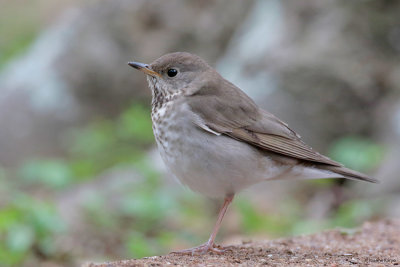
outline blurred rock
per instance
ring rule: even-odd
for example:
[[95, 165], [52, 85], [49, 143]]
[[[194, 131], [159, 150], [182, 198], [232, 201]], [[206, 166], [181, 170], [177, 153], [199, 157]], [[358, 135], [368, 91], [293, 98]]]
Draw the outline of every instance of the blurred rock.
[[354, 1], [346, 3], [334, 1], [260, 1], [256, 2], [248, 18], [229, 44], [226, 54], [220, 61], [218, 66], [224, 76], [238, 84], [256, 98], [259, 104], [288, 122], [290, 126], [304, 136], [305, 141], [323, 152], [332, 141], [342, 135], [362, 135], [376, 138], [381, 130], [376, 126], [382, 118], [377, 115], [377, 110], [400, 90], [400, 83], [398, 83], [400, 42], [399, 33], [400, 25], [397, 19], [400, 12], [400, 3], [395, 1]]
[[[379, 115], [388, 118], [380, 121], [379, 128], [384, 129], [380, 136], [385, 145], [386, 153], [384, 160], [377, 172], [377, 176], [381, 179], [381, 183], [378, 188], [375, 188], [371, 191], [377, 194], [383, 191], [387, 196], [399, 198], [400, 190], [400, 181], [399, 177], [400, 169], [399, 161], [400, 157], [400, 102], [395, 103], [387, 103]], [[397, 205], [398, 201], [392, 202], [396, 204], [396, 210], [389, 206], [390, 210], [397, 215], [400, 216], [400, 210]]]
[[28, 157], [51, 156], [62, 153], [62, 133], [72, 126], [80, 124], [95, 116], [113, 116], [132, 102], [149, 102], [150, 91], [146, 90], [145, 79], [126, 66], [126, 62], [134, 59], [148, 63], [164, 53], [181, 50], [196, 53], [212, 62], [224, 49], [234, 30], [241, 22], [251, 1], [230, 0], [216, 1], [144, 1], [117, 0], [113, 1], [98, 1], [79, 9], [69, 11], [54, 25], [40, 35], [32, 47], [26, 54], [6, 68], [0, 77], [0, 148], [0, 165], [15, 165]]

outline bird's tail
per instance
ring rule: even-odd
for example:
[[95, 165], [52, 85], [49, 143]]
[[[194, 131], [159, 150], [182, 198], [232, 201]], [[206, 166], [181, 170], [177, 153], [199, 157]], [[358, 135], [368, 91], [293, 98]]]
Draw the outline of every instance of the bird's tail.
[[378, 183], [380, 182], [376, 179], [359, 172], [349, 169], [345, 167], [333, 166], [329, 166], [325, 165], [323, 166], [318, 166], [320, 169], [324, 169], [341, 175], [345, 178], [356, 180], [360, 180], [374, 183]]

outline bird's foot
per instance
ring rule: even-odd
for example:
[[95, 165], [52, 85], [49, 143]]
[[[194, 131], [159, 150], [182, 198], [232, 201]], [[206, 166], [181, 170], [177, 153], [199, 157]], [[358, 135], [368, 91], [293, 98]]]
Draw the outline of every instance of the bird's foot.
[[174, 251], [170, 253], [172, 254], [189, 255], [200, 255], [205, 254], [208, 252], [213, 252], [219, 254], [221, 254], [225, 252], [227, 250], [221, 246], [214, 244], [216, 243], [211, 243], [207, 242], [207, 243], [201, 245], [193, 248], [178, 251]]

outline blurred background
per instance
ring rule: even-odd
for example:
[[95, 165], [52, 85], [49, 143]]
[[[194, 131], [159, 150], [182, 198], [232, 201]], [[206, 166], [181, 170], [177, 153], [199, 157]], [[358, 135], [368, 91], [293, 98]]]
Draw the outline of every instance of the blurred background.
[[246, 91], [258, 104], [287, 122], [314, 148], [351, 168], [367, 173], [381, 180], [379, 185], [351, 181], [327, 180], [292, 182], [274, 181], [250, 188], [238, 196], [223, 223], [218, 240], [224, 244], [234, 244], [242, 241], [268, 239], [312, 232], [338, 227], [345, 229], [357, 226], [365, 221], [400, 216], [400, 85], [400, 1], [390, 0], [319, 1], [239, 0], [154, 1], [136, 0], [90, 1], [66, 0], [0, 0], [0, 266], [75, 266], [86, 261], [101, 261], [157, 255], [178, 249], [188, 248], [206, 241], [213, 225], [220, 202], [206, 199], [178, 185], [165, 170], [154, 145], [150, 116], [150, 94], [144, 76], [125, 65], [128, 61], [135, 60], [149, 63], [167, 52], [186, 51], [199, 55], [216, 68], [222, 75]]

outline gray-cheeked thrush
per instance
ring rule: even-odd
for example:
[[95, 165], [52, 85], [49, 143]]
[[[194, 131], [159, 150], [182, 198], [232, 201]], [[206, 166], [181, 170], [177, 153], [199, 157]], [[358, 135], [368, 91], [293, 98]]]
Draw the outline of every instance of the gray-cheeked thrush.
[[212, 234], [206, 244], [180, 252], [191, 254], [212, 251], [219, 253], [225, 251], [219, 246], [215, 245], [214, 241], [224, 215], [235, 194], [249, 186], [266, 180], [289, 179], [343, 178], [373, 182], [378, 181], [366, 175], [347, 168], [312, 149], [302, 141], [299, 135], [289, 128], [286, 124], [270, 113], [260, 108], [242, 91], [224, 78], [199, 57], [185, 52], [177, 52], [162, 56], [149, 65], [137, 62], [128, 62], [129, 65], [145, 73], [152, 93], [152, 110], [151, 115], [154, 134], [159, 152], [169, 171], [175, 175], [181, 183], [202, 194], [214, 198], [225, 198]]

